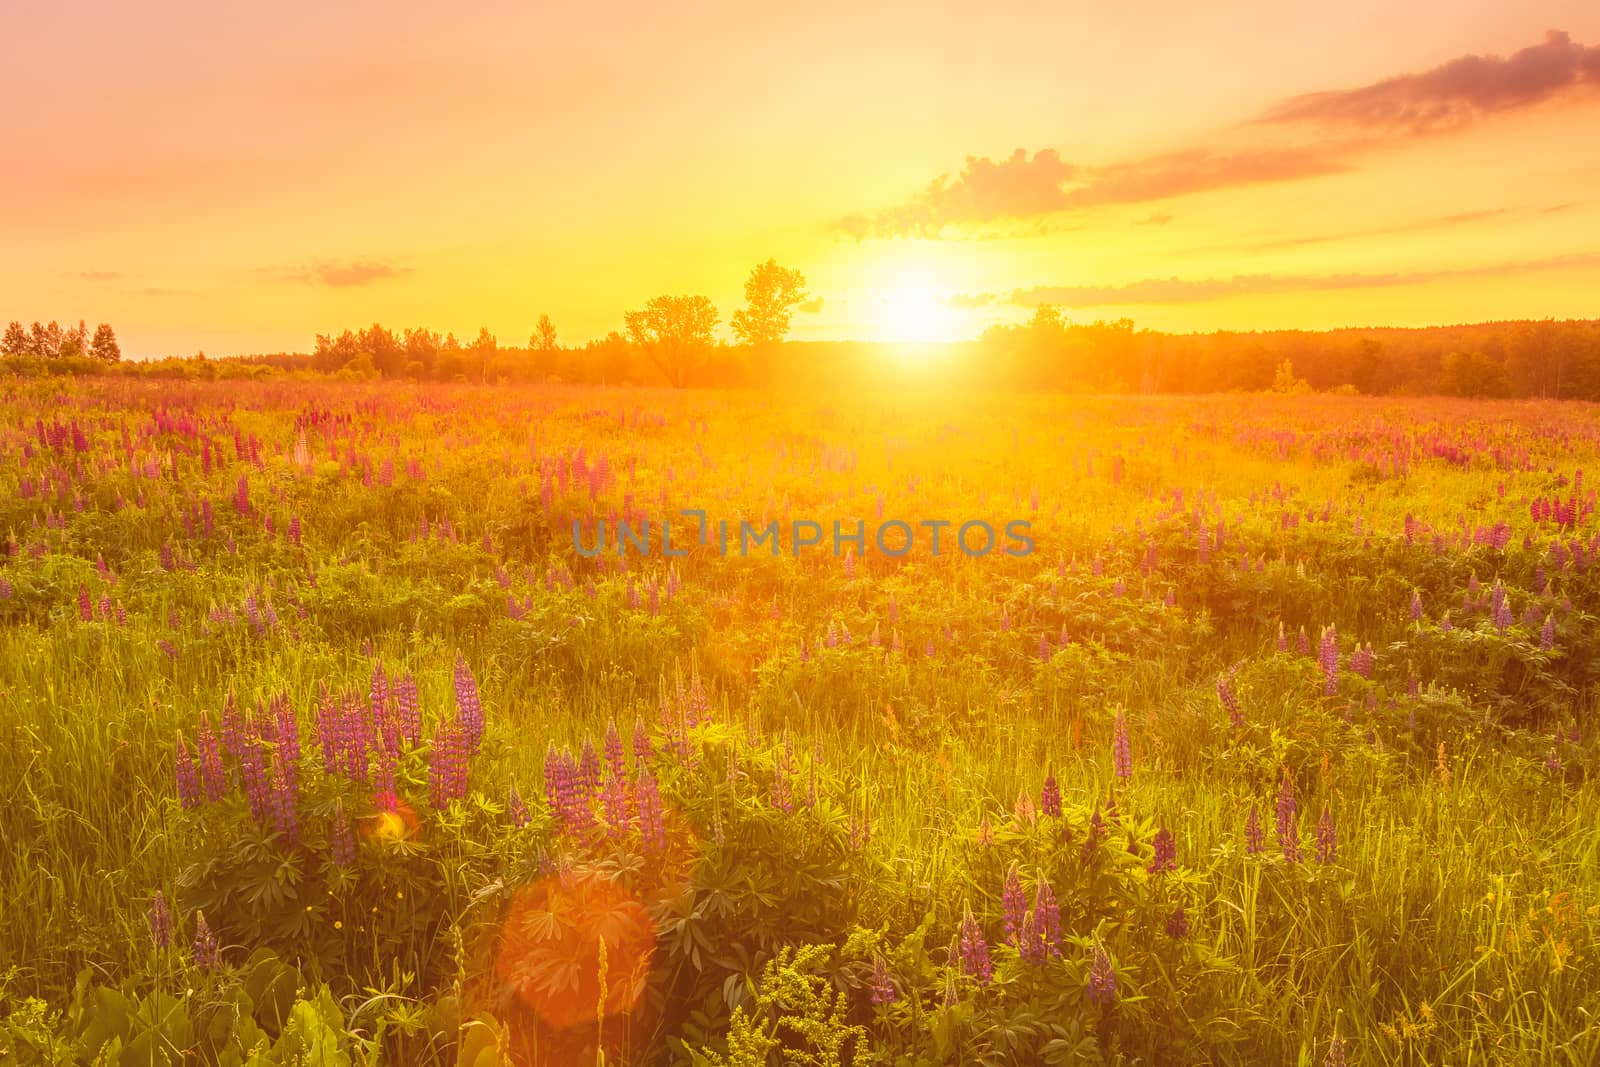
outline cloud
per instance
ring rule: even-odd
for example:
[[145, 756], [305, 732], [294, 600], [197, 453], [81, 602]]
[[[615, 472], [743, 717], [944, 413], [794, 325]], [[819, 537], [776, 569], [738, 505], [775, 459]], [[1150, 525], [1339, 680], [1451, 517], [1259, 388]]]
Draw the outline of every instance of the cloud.
[[[940, 176], [904, 204], [837, 220], [836, 227], [859, 240], [867, 237], [940, 236], [950, 227], [979, 227], [1007, 220], [1033, 220], [1056, 213], [1110, 206], [1154, 203], [1194, 193], [1327, 176], [1352, 171], [1361, 158], [1392, 143], [1396, 134], [1415, 136], [1458, 130], [1488, 115], [1600, 90], [1600, 47], [1578, 45], [1564, 32], [1551, 30], [1542, 42], [1508, 57], [1464, 56], [1425, 72], [1394, 77], [1359, 88], [1313, 93], [1290, 98], [1231, 132], [1238, 147], [1203, 145], [1096, 166], [1064, 161], [1055, 149], [1041, 149], [1031, 156], [1021, 147], [1002, 160], [969, 156], [957, 177]], [[1171, 218], [1157, 213], [1142, 221], [1159, 225]]]
[[1549, 30], [1542, 43], [1519, 50], [1509, 57], [1464, 55], [1425, 72], [1394, 77], [1354, 89], [1311, 93], [1291, 98], [1266, 113], [1260, 121], [1270, 123], [1303, 123], [1421, 135], [1461, 128], [1491, 114], [1529, 107], [1600, 88], [1600, 46], [1586, 47], [1575, 42], [1563, 31]]
[[412, 268], [376, 262], [365, 258], [345, 261], [331, 260], [320, 261], [305, 267], [282, 272], [266, 268], [259, 269], [260, 273], [277, 274], [284, 281], [326, 286], [336, 288], [356, 287], [412, 273]]
[[825, 302], [821, 296], [815, 296], [800, 302], [796, 307], [799, 312], [806, 313], [816, 313], [821, 311]]
[[99, 270], [93, 270], [79, 272], [77, 276], [82, 280], [99, 282], [116, 280], [121, 278], [120, 272]]
[[1350, 273], [1323, 275], [1288, 275], [1256, 274], [1206, 279], [1152, 278], [1114, 285], [1044, 286], [1015, 290], [1009, 299], [1013, 305], [1032, 308], [1046, 304], [1078, 308], [1089, 307], [1195, 303], [1238, 296], [1403, 286], [1443, 280], [1595, 265], [1600, 262], [1600, 254], [1579, 254], [1567, 256], [1473, 267], [1402, 273], [1398, 272]]
[[958, 309], [975, 309], [985, 307], [994, 303], [998, 299], [994, 293], [984, 293], [972, 294], [958, 293], [945, 298], [944, 302], [950, 307]]
[[1163, 213], [1155, 213], [1145, 217], [1134, 221], [1135, 225], [1165, 226], [1174, 219], [1171, 214]]

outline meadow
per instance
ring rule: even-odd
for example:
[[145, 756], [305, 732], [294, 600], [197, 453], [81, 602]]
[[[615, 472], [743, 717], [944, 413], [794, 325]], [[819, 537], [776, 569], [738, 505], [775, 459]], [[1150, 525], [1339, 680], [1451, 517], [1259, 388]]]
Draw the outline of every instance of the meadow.
[[[1326, 396], [1050, 397], [906, 390], [821, 396], [548, 386], [5, 379], [0, 392], [0, 1063], [883, 1065], [887, 1064], [1595, 1064], [1600, 1053], [1600, 798], [1592, 707], [1600, 678], [1600, 530], [1594, 513], [1600, 410], [1588, 404]], [[577, 552], [572, 525], [675, 519], [684, 508], [734, 522], [868, 526], [860, 549], [723, 553], [712, 538], [675, 556]], [[869, 532], [886, 519], [1027, 522], [1033, 552], [879, 552]]]

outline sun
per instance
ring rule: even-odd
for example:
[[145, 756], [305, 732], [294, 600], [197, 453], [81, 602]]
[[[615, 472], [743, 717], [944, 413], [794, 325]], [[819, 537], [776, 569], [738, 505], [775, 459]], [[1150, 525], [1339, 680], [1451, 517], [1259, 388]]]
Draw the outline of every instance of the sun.
[[955, 311], [932, 283], [924, 277], [908, 275], [897, 279], [878, 294], [875, 316], [879, 340], [897, 344], [924, 344], [957, 341], [958, 322]]

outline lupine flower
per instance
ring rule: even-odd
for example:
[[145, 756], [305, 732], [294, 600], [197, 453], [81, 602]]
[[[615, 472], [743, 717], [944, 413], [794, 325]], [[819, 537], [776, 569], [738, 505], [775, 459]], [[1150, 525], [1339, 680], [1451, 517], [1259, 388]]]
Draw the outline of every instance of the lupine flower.
[[201, 801], [201, 786], [198, 772], [190, 752], [181, 732], [177, 736], [177, 742], [175, 758], [175, 771], [178, 793], [183, 808], [192, 808], [198, 806]]
[[1564, 764], [1556, 748], [1552, 747], [1544, 760], [1543, 765], [1546, 772], [1553, 776], [1560, 775], [1562, 772]]
[[1247, 821], [1245, 829], [1246, 853], [1252, 855], [1261, 853], [1264, 848], [1264, 830], [1259, 820], [1256, 806], [1252, 804]]
[[1043, 944], [1038, 934], [1036, 917], [1032, 911], [1025, 911], [1019, 933], [1017, 945], [1020, 958], [1025, 964], [1036, 965], [1044, 961], [1045, 953]]
[[396, 687], [397, 714], [401, 735], [408, 744], [417, 745], [421, 739], [421, 723], [418, 687], [412, 675], [408, 670], [402, 677]]
[[661, 800], [655, 778], [645, 769], [640, 772], [635, 788], [635, 802], [643, 844], [647, 853], [659, 853], [666, 849], [667, 842]]
[[602, 779], [602, 768], [592, 741], [586, 737], [579, 756], [576, 784], [591, 805], [599, 798]]
[[981, 928], [975, 919], [968, 904], [965, 911], [960, 933], [959, 952], [963, 973], [976, 978], [982, 984], [987, 984], [992, 978], [992, 969], [989, 948]]
[[1304, 626], [1301, 626], [1297, 636], [1297, 650], [1300, 655], [1308, 655], [1310, 650], [1309, 640]]
[[893, 1003], [898, 997], [897, 989], [889, 974], [886, 962], [882, 957], [875, 957], [869, 989], [869, 1000], [875, 1006]]
[[1423, 602], [1419, 591], [1414, 591], [1413, 596], [1410, 602], [1410, 618], [1414, 621], [1420, 621], [1423, 616]]
[[654, 758], [655, 753], [646, 728], [641, 718], [637, 718], [632, 737], [631, 745], [636, 764], [642, 771]]
[[1328, 1054], [1324, 1062], [1324, 1067], [1346, 1067], [1347, 1062], [1344, 1039], [1335, 1033], [1331, 1040]]
[[77, 595], [77, 600], [81, 621], [91, 623], [94, 619], [94, 608], [90, 595], [85, 587], [80, 585]]
[[631, 828], [627, 789], [623, 777], [611, 774], [601, 792], [601, 797], [608, 835], [612, 837], [619, 837]]
[[1176, 870], [1176, 849], [1174, 836], [1169, 828], [1163, 827], [1158, 830], [1153, 842], [1154, 853], [1153, 862], [1146, 868], [1150, 874], [1157, 875]]
[[1169, 937], [1182, 940], [1189, 934], [1189, 924], [1185, 910], [1180, 904], [1171, 914], [1165, 922], [1165, 931]]
[[1298, 863], [1300, 859], [1298, 840], [1297, 802], [1294, 794], [1292, 781], [1286, 770], [1278, 796], [1276, 808], [1276, 822], [1278, 839], [1286, 861], [1290, 863]]
[[464, 799], [467, 791], [467, 769], [470, 744], [461, 723], [442, 723], [435, 735], [430, 756], [430, 795], [434, 808], [441, 811], [448, 807], [449, 801]]
[[1008, 871], [1004, 881], [1002, 895], [1002, 913], [1006, 939], [1019, 947], [1023, 917], [1026, 911], [1026, 902], [1017, 868], [1014, 863]]
[[220, 964], [220, 949], [216, 938], [205, 919], [203, 912], [196, 911], [196, 932], [193, 944], [193, 959], [196, 967], [203, 972], [214, 971]]
[[148, 919], [152, 940], [156, 948], [164, 949], [170, 946], [172, 937], [172, 918], [163, 891], [156, 890], [148, 914]]
[[1044, 815], [1059, 817], [1062, 813], [1061, 794], [1057, 781], [1052, 773], [1048, 772], [1041, 791], [1040, 810]]
[[1319, 665], [1325, 677], [1325, 695], [1333, 695], [1337, 693], [1339, 662], [1338, 640], [1335, 628], [1331, 623], [1322, 632], [1319, 648]]
[[1060, 915], [1058, 902], [1049, 881], [1041, 873], [1036, 888], [1032, 914], [1034, 929], [1042, 951], [1051, 956], [1060, 956]]
[[1086, 837], [1082, 849], [1085, 859], [1092, 854], [1104, 838], [1106, 827], [1099, 806], [1097, 804], [1092, 812]]
[[514, 826], [523, 827], [530, 821], [531, 817], [528, 809], [514, 782], [510, 787], [508, 797], [508, 816]]
[[458, 652], [454, 672], [454, 681], [458, 718], [469, 753], [475, 753], [480, 745], [485, 729], [485, 722], [476, 682], [463, 657]]
[[1284, 653], [1288, 651], [1288, 642], [1281, 619], [1278, 624], [1278, 629], [1276, 643], [1276, 651], [1280, 653]]
[[298, 842], [298, 824], [296, 813], [297, 792], [289, 762], [281, 756], [274, 759], [271, 804], [272, 818], [277, 832], [283, 835], [291, 846]]
[[357, 853], [357, 842], [351, 820], [341, 801], [336, 803], [332, 832], [332, 855], [335, 863], [340, 866], [348, 866], [355, 861]]
[[1114, 759], [1115, 773], [1118, 778], [1126, 779], [1131, 776], [1132, 768], [1131, 748], [1124, 711], [1120, 707], [1116, 713], [1114, 731]]
[[1546, 614], [1540, 634], [1539, 648], [1547, 652], [1553, 648], [1555, 633], [1554, 617], [1553, 612]]
[[787, 814], [791, 814], [795, 811], [791, 785], [782, 762], [777, 762], [774, 768], [774, 774], [771, 790], [771, 801], [773, 806]]
[[1336, 855], [1336, 829], [1328, 806], [1324, 804], [1316, 829], [1316, 856], [1319, 863], [1326, 864], [1334, 862]]
[[606, 762], [614, 778], [621, 779], [626, 777], [626, 766], [623, 743], [614, 719], [608, 722], [607, 729], [604, 740], [604, 749]]
[[1219, 700], [1223, 707], [1227, 711], [1230, 723], [1235, 729], [1241, 729], [1245, 726], [1245, 722], [1239, 701], [1232, 685], [1232, 680], [1238, 669], [1237, 665], [1232, 671], [1218, 676], [1216, 687]]
[[1115, 998], [1116, 990], [1116, 982], [1110, 958], [1103, 947], [1096, 946], [1087, 983], [1088, 999], [1104, 1007], [1109, 1007]]

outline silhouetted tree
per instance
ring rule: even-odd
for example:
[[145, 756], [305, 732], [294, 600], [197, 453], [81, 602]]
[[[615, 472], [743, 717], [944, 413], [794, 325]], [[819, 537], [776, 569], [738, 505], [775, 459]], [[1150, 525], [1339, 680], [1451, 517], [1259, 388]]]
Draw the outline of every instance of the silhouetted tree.
[[753, 269], [745, 285], [746, 306], [734, 313], [730, 321], [732, 332], [742, 342], [758, 349], [779, 343], [788, 335], [794, 310], [806, 297], [806, 280], [800, 271], [778, 265], [774, 260], [770, 259]]
[[118, 362], [121, 358], [121, 351], [113, 330], [109, 324], [102, 323], [97, 326], [90, 345], [89, 354], [95, 359], [107, 362]]
[[693, 380], [705, 361], [712, 343], [719, 316], [712, 302], [706, 296], [660, 296], [649, 301], [644, 309], [625, 313], [625, 323], [629, 339], [640, 348], [672, 387], [681, 387]]
[[468, 349], [474, 367], [479, 369], [482, 381], [488, 382], [490, 365], [498, 350], [497, 338], [488, 332], [486, 328], [481, 327], [479, 334]]
[[0, 342], [0, 353], [8, 355], [25, 355], [30, 353], [30, 339], [27, 329], [18, 321], [12, 321], [8, 325]]

